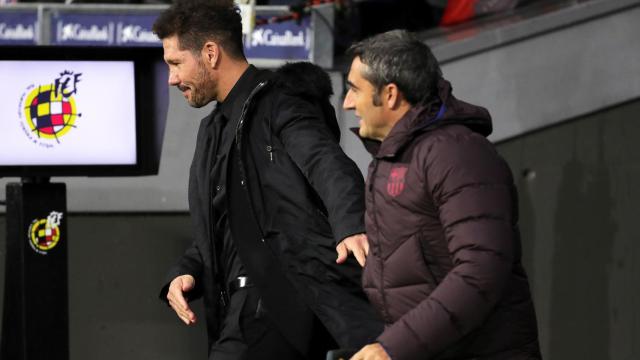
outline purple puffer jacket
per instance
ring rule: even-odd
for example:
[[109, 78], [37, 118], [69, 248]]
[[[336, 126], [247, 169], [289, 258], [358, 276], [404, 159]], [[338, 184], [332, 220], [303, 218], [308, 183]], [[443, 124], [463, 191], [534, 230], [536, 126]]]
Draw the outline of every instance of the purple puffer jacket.
[[428, 105], [414, 107], [397, 123], [382, 143], [363, 140], [374, 158], [369, 168], [366, 199], [367, 210], [365, 220], [370, 249], [363, 276], [363, 285], [369, 298], [388, 325], [378, 339], [393, 360], [424, 359], [540, 359], [535, 313], [526, 274], [521, 264], [521, 247], [517, 222], [517, 195], [510, 169], [485, 137], [491, 132], [491, 119], [486, 109], [462, 102], [452, 97], [450, 84], [442, 79], [439, 85], [439, 100]]

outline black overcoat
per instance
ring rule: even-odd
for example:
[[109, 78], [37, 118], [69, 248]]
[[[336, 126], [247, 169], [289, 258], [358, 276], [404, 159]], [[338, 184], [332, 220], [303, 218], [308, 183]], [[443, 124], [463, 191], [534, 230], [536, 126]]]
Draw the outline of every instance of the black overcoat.
[[[333, 108], [328, 101], [331, 91], [330, 79], [324, 71], [308, 63], [286, 65], [275, 73], [248, 68], [251, 85], [237, 100], [227, 126], [235, 127], [235, 139], [228, 148], [219, 151], [236, 151], [236, 156], [226, 166], [231, 169], [235, 165], [239, 181], [210, 184], [210, 170], [217, 155], [212, 152], [214, 139], [212, 114], [203, 119], [200, 126], [189, 180], [189, 204], [193, 223], [195, 240], [168, 275], [167, 282], [179, 275], [190, 274], [196, 278], [196, 288], [190, 295], [190, 300], [203, 295], [210, 343], [217, 339], [221, 322], [220, 285], [217, 279], [210, 210], [212, 193], [218, 187], [227, 187], [232, 237], [238, 243], [245, 223], [253, 223], [257, 237], [241, 241], [255, 241], [273, 256], [277, 269], [268, 266], [263, 253], [241, 254], [247, 248], [239, 245], [239, 253], [251, 277], [261, 279], [258, 283], [260, 290], [277, 287], [276, 282], [270, 283], [271, 270], [285, 274], [286, 280], [326, 327], [342, 348], [357, 348], [373, 340], [382, 331], [382, 324], [372, 309], [360, 287], [361, 269], [351, 256], [345, 264], [335, 264], [337, 243], [348, 236], [364, 232], [364, 182], [358, 169], [339, 147], [339, 130]], [[286, 302], [289, 294], [282, 294], [280, 299], [268, 298], [266, 305], [277, 310], [279, 301]], [[287, 333], [286, 315], [277, 313], [276, 323]], [[166, 297], [166, 284], [160, 297]], [[263, 273], [256, 273], [255, 269], [264, 269]]]

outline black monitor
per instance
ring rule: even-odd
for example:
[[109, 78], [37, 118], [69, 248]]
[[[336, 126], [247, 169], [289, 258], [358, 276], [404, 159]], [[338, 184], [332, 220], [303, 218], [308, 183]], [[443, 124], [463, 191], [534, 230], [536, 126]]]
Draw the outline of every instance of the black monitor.
[[100, 47], [2, 46], [0, 50], [0, 177], [101, 176], [132, 176], [157, 174], [168, 105], [167, 68], [162, 62], [162, 48], [112, 48]]

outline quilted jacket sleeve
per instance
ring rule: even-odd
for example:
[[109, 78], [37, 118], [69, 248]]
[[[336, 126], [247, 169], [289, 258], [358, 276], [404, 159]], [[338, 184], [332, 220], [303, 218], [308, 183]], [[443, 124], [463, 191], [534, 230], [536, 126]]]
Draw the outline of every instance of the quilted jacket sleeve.
[[452, 269], [429, 296], [385, 331], [378, 339], [394, 360], [417, 359], [428, 359], [443, 351], [467, 334], [481, 325], [500, 298], [509, 277], [514, 257], [514, 226], [516, 219], [513, 179], [507, 166], [487, 140], [476, 134], [461, 136], [443, 136], [430, 143], [423, 164], [428, 188], [438, 209], [439, 216], [453, 264]]

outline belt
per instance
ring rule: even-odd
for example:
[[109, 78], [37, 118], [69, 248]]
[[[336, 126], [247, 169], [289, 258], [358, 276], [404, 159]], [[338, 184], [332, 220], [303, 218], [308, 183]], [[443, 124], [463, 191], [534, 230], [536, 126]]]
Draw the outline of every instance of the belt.
[[254, 285], [254, 284], [249, 277], [245, 276], [238, 276], [237, 278], [233, 280], [228, 283], [228, 288], [229, 296], [232, 296], [234, 293], [243, 288], [247, 288], [255, 286]]

